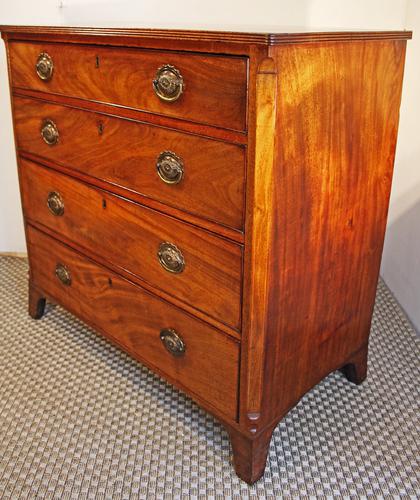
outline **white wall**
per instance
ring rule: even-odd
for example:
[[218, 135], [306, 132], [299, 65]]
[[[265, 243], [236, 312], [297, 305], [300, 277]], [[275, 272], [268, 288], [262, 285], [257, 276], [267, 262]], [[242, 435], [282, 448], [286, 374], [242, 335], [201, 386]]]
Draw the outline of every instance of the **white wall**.
[[199, 0], [150, 0], [144, 1], [132, 0], [64, 0], [62, 9], [63, 23], [70, 25], [81, 24], [95, 26], [111, 25], [116, 26], [171, 27], [246, 30], [263, 30], [273, 28], [296, 26], [311, 27], [376, 29], [399, 29], [404, 26], [407, 0], [253, 0], [213, 0], [209, 1]]
[[419, 333], [420, 329], [420, 134], [418, 120], [420, 112], [420, 0], [409, 0], [407, 12], [407, 27], [413, 30], [413, 39], [408, 43], [401, 111], [398, 143], [387, 231], [384, 250], [381, 273], [385, 281], [407, 313]]
[[[21, 212], [12, 126], [11, 119], [10, 98], [8, 85], [6, 56], [4, 44], [0, 41], [0, 252], [25, 252], [26, 250]], [[44, 0], [40, 1], [22, 0], [0, 0], [0, 24], [61, 24], [61, 16], [57, 0]]]
[[[413, 28], [420, 35], [420, 0], [247, 0], [213, 0], [209, 2], [193, 0], [61, 0], [15, 0], [11, 1], [0, 0], [0, 24], [26, 24], [152, 27], [251, 30], [257, 31], [291, 29], [368, 29], [379, 30]], [[382, 271], [384, 278], [416, 326], [420, 330], [420, 154], [416, 118], [419, 110], [420, 96], [420, 43], [416, 38], [408, 44], [407, 62], [396, 167]], [[20, 209], [12, 134], [4, 49], [2, 44], [0, 54], [0, 251], [23, 251], [25, 247]]]

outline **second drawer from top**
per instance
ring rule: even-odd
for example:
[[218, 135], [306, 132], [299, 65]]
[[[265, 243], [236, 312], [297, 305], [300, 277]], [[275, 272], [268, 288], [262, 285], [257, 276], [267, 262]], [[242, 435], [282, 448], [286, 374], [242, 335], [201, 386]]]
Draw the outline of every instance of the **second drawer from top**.
[[14, 97], [15, 128], [18, 148], [53, 161], [58, 164], [193, 214], [236, 229], [241, 230], [243, 225], [245, 162], [245, 149], [239, 146], [142, 123], [64, 106], [30, 98]]

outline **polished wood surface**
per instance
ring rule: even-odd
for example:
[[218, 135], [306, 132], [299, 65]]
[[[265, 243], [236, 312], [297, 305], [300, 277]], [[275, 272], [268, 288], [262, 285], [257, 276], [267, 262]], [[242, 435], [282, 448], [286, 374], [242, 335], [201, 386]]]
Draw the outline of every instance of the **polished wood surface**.
[[[240, 244], [244, 244], [244, 230], [240, 231], [224, 225], [197, 216], [192, 213], [181, 210], [170, 205], [165, 204], [160, 200], [146, 197], [134, 191], [127, 192], [127, 189], [116, 185], [112, 185], [112, 192], [117, 195], [130, 199], [142, 205], [171, 216], [175, 218], [206, 230]], [[75, 178], [104, 190], [109, 190], [111, 185], [107, 182], [87, 175], [84, 172], [68, 167], [47, 159], [22, 150], [19, 153], [19, 157], [42, 165]]]
[[[340, 370], [349, 381], [360, 385], [367, 376], [368, 339], [383, 244], [395, 152], [406, 42], [412, 32], [325, 32], [233, 33], [163, 30], [27, 27], [0, 27], [7, 47], [20, 180], [30, 260], [29, 312], [35, 319], [41, 317], [46, 299], [60, 303], [191, 396], [223, 422], [230, 435], [237, 475], [251, 484], [263, 475], [272, 430], [307, 391], [334, 370]], [[151, 82], [162, 54], [195, 84], [175, 106], [154, 101]], [[161, 187], [153, 164], [163, 142], [185, 159], [185, 184]], [[163, 327], [175, 326], [188, 341], [185, 371], [164, 351], [156, 334]], [[168, 274], [156, 259], [160, 241], [170, 241], [184, 252], [186, 267], [180, 275]], [[52, 50], [59, 68], [49, 83], [38, 81], [33, 67], [40, 48]], [[39, 122], [48, 116], [60, 127], [60, 141], [56, 146], [43, 146]], [[76, 274], [71, 287], [64, 287], [53, 274], [59, 253]], [[53, 216], [45, 203], [49, 192], [59, 191], [65, 204], [63, 216]], [[69, 75], [81, 60], [84, 69], [78, 81]], [[116, 318], [126, 318], [127, 331], [116, 327]], [[92, 56], [100, 55], [98, 68], [92, 69]], [[121, 60], [121, 79], [117, 77], [116, 60]], [[138, 342], [147, 342], [147, 357]]]
[[[247, 59], [237, 57], [221, 57], [198, 54], [185, 54], [167, 51], [163, 52], [137, 49], [121, 49], [60, 44], [11, 42], [10, 47], [10, 55], [12, 71], [12, 86], [83, 98], [141, 109], [141, 110], [236, 130], [246, 130], [246, 117]], [[179, 99], [173, 102], [165, 102], [155, 95], [152, 84], [158, 69], [167, 63], [177, 68], [182, 74], [185, 84], [185, 90]], [[54, 70], [52, 78], [48, 81], [40, 80], [34, 67], [41, 52], [47, 52], [54, 62]]]
[[131, 42], [146, 45], [148, 40], [160, 41], [164, 40], [173, 43], [179, 41], [187, 41], [191, 43], [206, 43], [206, 47], [211, 50], [211, 42], [215, 44], [220, 43], [237, 44], [250, 46], [261, 45], [276, 45], [284, 43], [310, 43], [334, 41], [343, 41], [397, 39], [406, 40], [412, 38], [412, 32], [407, 30], [369, 31], [330, 31], [320, 32], [310, 31], [306, 28], [291, 29], [289, 25], [286, 30], [275, 32], [246, 32], [199, 30], [148, 29], [140, 28], [105, 28], [83, 27], [45, 26], [0, 26], [0, 31], [11, 37], [30, 39], [45, 36], [49, 38], [64, 37], [68, 40], [78, 41], [80, 36], [84, 40], [93, 40], [97, 43], [108, 43], [110, 38], [117, 44], [120, 38], [124, 44]]
[[253, 201], [247, 220], [247, 236], [250, 240], [247, 249], [245, 264], [244, 281], [248, 292], [244, 298], [244, 330], [246, 337], [244, 343], [242, 373], [242, 398], [241, 419], [246, 418], [243, 422], [251, 433], [255, 433], [261, 416], [261, 409], [264, 387], [264, 375], [266, 340], [265, 335], [269, 320], [267, 312], [270, 291], [269, 258], [274, 250], [271, 235], [274, 222], [272, 215], [272, 200], [275, 144], [276, 130], [277, 74], [275, 62], [267, 56], [259, 64], [256, 77], [255, 118], [255, 135], [254, 168], [252, 182], [252, 192], [247, 202]]
[[276, 170], [273, 197], [273, 224], [272, 244], [275, 249], [270, 259], [270, 305], [266, 312], [270, 318], [267, 335], [270, 346], [270, 355], [265, 364], [265, 380], [268, 387], [283, 386], [283, 391], [270, 391], [261, 410], [267, 423], [286, 412], [308, 390], [330, 372], [337, 368], [367, 343], [375, 297], [386, 224], [397, 134], [406, 43], [399, 41], [378, 41], [358, 43], [330, 43], [315, 47], [279, 47], [273, 54], [280, 77], [278, 84], [281, 97], [277, 103], [277, 126], [280, 131], [287, 128], [290, 140], [277, 145], [275, 153]]
[[[243, 226], [245, 168], [245, 148], [221, 142], [135, 122], [131, 120], [124, 120], [65, 106], [60, 106], [33, 99], [18, 98], [14, 99], [17, 146], [20, 151], [32, 153], [111, 184], [110, 189], [115, 185], [126, 189], [126, 196], [130, 198], [131, 191], [205, 218], [241, 230]], [[158, 156], [164, 151], [172, 151], [183, 160], [184, 176], [179, 184], [166, 184], [158, 176], [156, 166]], [[59, 132], [59, 142], [53, 146], [46, 144], [39, 133], [45, 119], [53, 120]]]
[[233, 453], [233, 461], [237, 475], [250, 484], [252, 484], [262, 477], [265, 470], [269, 447], [274, 426], [264, 429], [257, 439], [249, 436], [245, 433], [241, 433], [234, 430], [228, 430]]
[[156, 114], [132, 108], [80, 98], [50, 93], [36, 90], [17, 88], [11, 88], [12, 96], [21, 97], [28, 97], [52, 103], [61, 104], [105, 114], [142, 122], [148, 124], [189, 133], [198, 136], [211, 138], [240, 145], [247, 145], [248, 141], [247, 131], [237, 131], [200, 123], [183, 120], [179, 118]]
[[[24, 213], [28, 219], [44, 225], [78, 245], [104, 257], [112, 264], [138, 276], [156, 288], [161, 289], [182, 300], [236, 329], [240, 328], [241, 270], [241, 247], [186, 224], [104, 191], [99, 190], [34, 163], [22, 160], [20, 164]], [[160, 265], [157, 255], [159, 245], [164, 242], [174, 243], [181, 251], [185, 260], [185, 270], [179, 274], [168, 272]], [[65, 206], [63, 216], [54, 216], [46, 205], [49, 192], [58, 192], [62, 198]]]
[[[62, 244], [29, 226], [28, 231], [28, 242], [32, 249], [30, 260], [32, 279], [43, 292], [95, 327], [105, 331], [107, 337], [116, 342], [152, 369], [156, 367], [163, 374], [169, 376], [174, 383], [190, 393], [208, 401], [230, 418], [235, 419], [237, 410], [237, 399], [239, 344], [231, 338], [186, 314], [179, 309], [157, 298], [131, 283], [106, 269], [99, 266]], [[184, 355], [177, 357], [168, 352], [161, 341], [159, 336], [161, 329], [169, 327], [173, 329], [182, 337], [186, 347]], [[71, 274], [71, 286], [64, 286], [55, 275], [55, 269], [58, 262], [66, 266]]]

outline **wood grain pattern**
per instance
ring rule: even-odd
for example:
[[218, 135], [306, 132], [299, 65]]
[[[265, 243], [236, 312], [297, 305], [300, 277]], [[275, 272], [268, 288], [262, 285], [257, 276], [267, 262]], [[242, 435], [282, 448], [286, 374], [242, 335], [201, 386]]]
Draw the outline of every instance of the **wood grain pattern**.
[[[48, 227], [84, 248], [102, 256], [114, 265], [131, 272], [155, 287], [163, 290], [198, 309], [238, 330], [240, 326], [241, 279], [242, 257], [241, 247], [184, 223], [180, 222], [124, 199], [97, 189], [23, 159], [20, 163], [23, 209], [26, 217]], [[161, 242], [173, 242], [182, 252], [186, 263], [183, 273], [173, 274], [163, 269], [157, 258], [157, 252]], [[47, 206], [48, 192], [59, 192], [64, 202], [64, 215], [57, 217], [50, 212]]]
[[104, 190], [110, 190], [115, 194], [127, 198], [152, 209], [206, 230], [240, 244], [244, 244], [244, 232], [220, 224], [197, 216], [191, 213], [183, 211], [154, 199], [146, 197], [133, 191], [130, 191], [128, 197], [126, 189], [114, 184], [111, 188], [109, 183], [89, 176], [84, 173], [62, 165], [55, 162], [24, 151], [19, 151], [19, 157], [42, 165], [75, 178]]
[[[33, 228], [29, 226], [28, 233], [32, 278], [44, 293], [80, 317], [104, 332], [107, 337], [116, 342], [137, 359], [152, 368], [156, 368], [183, 389], [208, 401], [230, 418], [236, 420], [239, 349], [238, 343], [227, 336], [155, 297], [140, 288], [105, 269]], [[174, 329], [182, 338], [186, 346], [185, 355], [176, 358], [166, 350], [161, 341], [159, 335], [161, 330], [168, 327]], [[64, 286], [55, 275], [55, 269], [58, 262], [64, 264], [71, 274], [71, 286]]]
[[109, 43], [110, 38], [115, 44], [119, 42], [124, 44], [137, 43], [143, 46], [149, 43], [159, 44], [163, 41], [167, 43], [188, 42], [192, 44], [204, 43], [207, 50], [212, 50], [212, 44], [239, 44], [244, 46], [263, 45], [267, 46], [288, 43], [315, 43], [321, 41], [342, 41], [398, 39], [405, 40], [412, 38], [412, 31], [341, 31], [313, 32], [303, 28], [295, 30], [288, 27], [287, 31], [275, 33], [261, 32], [246, 32], [195, 30], [148, 29], [140, 28], [103, 28], [81, 27], [24, 26], [2, 25], [0, 29], [1, 33], [6, 33], [10, 36], [33, 38], [38, 37], [57, 38], [64, 37], [68, 40], [93, 40], [97, 43]]
[[30, 221], [25, 221], [27, 226], [29, 224], [40, 231], [53, 238], [57, 239], [77, 252], [96, 262], [103, 267], [131, 282], [159, 298], [183, 310], [189, 314], [207, 323], [218, 330], [238, 340], [241, 340], [241, 330], [236, 330], [219, 320], [196, 308], [194, 303], [188, 303], [167, 291], [160, 289], [134, 274], [114, 263], [107, 260], [106, 256], [98, 253], [97, 249], [94, 251], [81, 246], [62, 234], [57, 234], [57, 232], [41, 223], [32, 220]]
[[268, 57], [261, 60], [256, 78], [255, 147], [254, 169], [252, 182], [253, 188], [248, 204], [251, 208], [247, 220], [247, 251], [245, 265], [244, 280], [247, 292], [243, 302], [243, 312], [245, 329], [253, 333], [244, 338], [243, 348], [242, 395], [242, 415], [243, 423], [251, 433], [257, 432], [260, 421], [264, 384], [264, 373], [266, 344], [267, 314], [270, 282], [269, 269], [269, 261], [271, 254], [271, 234], [273, 221], [272, 216], [272, 201], [274, 158], [276, 130], [277, 72], [274, 60]]
[[250, 436], [243, 432], [239, 432], [235, 429], [228, 429], [233, 453], [233, 461], [236, 473], [239, 477], [249, 484], [252, 484], [262, 477], [266, 464], [271, 437], [274, 427], [266, 428], [256, 436]]
[[[222, 142], [206, 139], [161, 128], [47, 103], [32, 99], [15, 98], [15, 125], [19, 149], [38, 155], [106, 182], [120, 187], [126, 188], [126, 195], [129, 199], [131, 191], [194, 214], [242, 230], [243, 218], [245, 163], [245, 152], [243, 148]], [[157, 175], [156, 162], [161, 151], [173, 151], [183, 160], [185, 173], [181, 182], [176, 185], [165, 184]], [[40, 135], [40, 129], [45, 119], [53, 120], [59, 131], [59, 143], [54, 146], [47, 145]]]
[[[209, 56], [197, 54], [188, 54], [131, 49], [121, 49], [64, 44], [11, 42], [9, 47], [12, 66], [11, 80], [14, 87], [27, 88], [122, 105], [164, 115], [176, 117], [236, 130], [246, 130], [246, 121], [247, 62], [246, 58]], [[185, 82], [185, 90], [179, 99], [173, 102], [164, 102], [155, 95], [152, 86], [157, 70], [165, 64], [171, 64], [181, 72]], [[43, 81], [38, 77], [34, 68], [40, 52], [48, 52], [54, 63], [54, 72], [50, 81]]]
[[280, 95], [277, 105], [277, 127], [288, 132], [288, 140], [278, 144], [275, 157], [277, 178], [275, 183], [272, 244], [275, 250], [270, 262], [270, 306], [267, 312], [270, 318], [267, 336], [270, 347], [270, 357], [266, 365], [265, 421], [269, 422], [284, 414], [308, 390], [330, 372], [345, 364], [346, 360], [367, 343], [373, 309], [385, 231], [397, 133], [405, 51], [405, 43], [399, 40], [355, 43], [331, 43], [310, 46], [278, 47], [272, 54], [278, 66]]
[[21, 97], [27, 97], [61, 105], [67, 105], [75, 108], [92, 111], [111, 116], [115, 116], [132, 120], [147, 124], [154, 125], [179, 131], [202, 137], [206, 137], [240, 145], [247, 145], [247, 131], [236, 131], [199, 123], [188, 121], [178, 118], [155, 114], [149, 112], [110, 103], [106, 103], [93, 101], [87, 99], [48, 93], [43, 91], [17, 88], [11, 88], [12, 96]]
[[[252, 221], [258, 225], [253, 231], [266, 231], [265, 244], [250, 244], [251, 235], [247, 232], [245, 262], [250, 258], [250, 252], [257, 252], [256, 260], [263, 269], [264, 259], [268, 259], [268, 305], [256, 310], [259, 329], [249, 331], [254, 322], [244, 315], [244, 324], [241, 375], [241, 386], [246, 375], [260, 376], [256, 367], [264, 366], [263, 385], [254, 382], [250, 396], [241, 388], [240, 418], [242, 432], [230, 431], [237, 474], [251, 484], [262, 475], [270, 441], [268, 437], [275, 425], [306, 392], [332, 371], [342, 367], [347, 379], [360, 384], [366, 376], [368, 340], [385, 230], [395, 150], [406, 42], [397, 41], [334, 43], [277, 47], [270, 50], [278, 73], [276, 112], [277, 141], [275, 147], [274, 170], [268, 169], [266, 178], [255, 176], [253, 192], [256, 197], [269, 182], [270, 188], [263, 198], [265, 206], [270, 207], [270, 221], [265, 220], [257, 204], [252, 203]], [[247, 413], [261, 391], [261, 411]], [[267, 353], [261, 366], [257, 347], [265, 347]], [[263, 282], [255, 290], [264, 299], [265, 287]], [[254, 292], [247, 282], [246, 297]], [[258, 169], [260, 155], [254, 164], [254, 169]], [[259, 361], [252, 363], [252, 355]]]
[[[139, 341], [147, 343], [147, 365], [187, 392], [224, 423], [230, 435], [237, 475], [251, 484], [263, 474], [272, 430], [301, 397], [331, 371], [340, 369], [351, 382], [360, 383], [366, 378], [368, 339], [384, 237], [394, 159], [406, 42], [412, 32], [269, 33], [255, 34], [160, 30], [132, 30], [73, 28], [2, 27], [3, 37], [8, 45], [12, 73], [23, 88], [13, 87], [14, 113], [20, 153], [20, 180], [31, 265], [29, 313], [36, 318], [42, 314], [43, 299], [57, 300], [140, 359]], [[100, 53], [109, 56], [108, 63], [122, 58], [122, 74], [133, 73], [132, 84], [139, 74], [135, 66], [140, 59], [151, 72], [159, 54], [171, 55], [172, 64], [185, 64], [199, 83], [198, 61], [205, 65], [200, 100], [197, 85], [172, 114], [150, 103], [150, 87], [133, 84], [132, 101], [118, 104], [118, 98], [127, 94], [127, 84], [119, 82], [117, 69], [105, 64], [106, 76], [101, 82], [92, 76], [91, 57]], [[205, 167], [207, 174], [218, 171], [220, 183], [198, 183], [199, 166], [192, 177], [198, 190], [173, 199], [158, 191], [130, 162], [141, 156], [149, 165], [162, 138]], [[80, 79], [34, 84], [34, 62], [13, 57], [22, 47], [25, 58], [41, 46], [58, 50], [59, 69], [64, 54], [69, 56], [61, 76], [74, 67], [73, 53], [85, 61]], [[167, 371], [156, 343], [156, 331], [173, 317], [194, 348], [195, 358], [183, 373], [175, 363]], [[46, 111], [64, 123], [62, 148], [42, 150], [30, 130]], [[173, 241], [184, 253], [187, 269], [180, 275], [168, 275], [156, 261], [157, 245], [162, 241]], [[59, 252], [75, 270], [75, 295], [65, 294], [51, 271]], [[96, 138], [86, 133], [80, 142], [69, 136], [77, 123], [84, 130], [95, 128], [97, 116], [103, 119], [113, 146], [97, 150]], [[46, 207], [47, 193], [60, 190], [65, 202], [65, 215], [55, 218]], [[239, 224], [239, 186], [245, 182], [245, 225]], [[127, 335], [114, 325], [119, 313], [127, 317]], [[209, 72], [230, 75], [226, 84], [217, 80], [215, 89]], [[127, 135], [135, 138], [136, 146], [130, 150]], [[243, 167], [245, 155], [245, 175], [233, 176]], [[103, 312], [91, 297], [98, 295]], [[49, 235], [40, 237], [32, 225]], [[133, 201], [124, 199], [128, 189]]]

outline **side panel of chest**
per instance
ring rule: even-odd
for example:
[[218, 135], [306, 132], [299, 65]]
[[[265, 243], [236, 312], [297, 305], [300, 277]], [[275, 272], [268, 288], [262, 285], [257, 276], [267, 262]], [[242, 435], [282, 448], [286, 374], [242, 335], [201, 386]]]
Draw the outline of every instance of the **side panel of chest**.
[[[272, 208], [273, 223], [271, 239], [269, 319], [267, 335], [270, 340], [270, 351], [265, 376], [268, 391], [265, 410], [269, 420], [294, 405], [305, 392], [330, 372], [345, 364], [353, 355], [367, 346], [381, 259], [387, 216], [397, 134], [405, 53], [405, 41], [376, 41], [372, 42], [314, 44], [310, 46], [280, 47], [272, 52], [278, 70], [277, 132], [281, 140], [276, 145]], [[285, 390], [275, 391], [279, 385]]]

